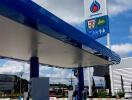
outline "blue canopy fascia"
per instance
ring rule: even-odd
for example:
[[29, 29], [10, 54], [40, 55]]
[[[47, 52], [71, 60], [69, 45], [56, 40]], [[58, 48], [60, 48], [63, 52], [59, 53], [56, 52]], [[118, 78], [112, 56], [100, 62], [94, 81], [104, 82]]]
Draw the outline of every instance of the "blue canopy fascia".
[[[62, 20], [45, 9], [41, 7], [35, 3], [30, 0], [0, 0], [0, 13], [1, 15], [9, 18], [22, 24], [26, 25], [35, 29], [52, 37], [62, 41], [66, 43], [68, 43], [79, 48], [83, 49], [82, 46], [83, 45], [87, 46], [89, 48], [94, 51], [94, 55], [100, 56], [101, 57], [110, 61], [114, 64], [120, 63], [120, 57], [115, 53], [109, 49], [99, 43], [85, 34], [75, 28]], [[92, 51], [91, 53], [93, 53]]]

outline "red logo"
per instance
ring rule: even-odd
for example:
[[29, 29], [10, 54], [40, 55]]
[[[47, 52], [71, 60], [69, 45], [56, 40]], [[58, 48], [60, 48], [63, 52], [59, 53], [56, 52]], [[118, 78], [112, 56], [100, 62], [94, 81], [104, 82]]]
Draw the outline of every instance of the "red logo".
[[94, 0], [92, 4], [91, 3], [90, 11], [93, 13], [95, 13], [99, 11], [100, 9], [100, 4], [95, 0]]

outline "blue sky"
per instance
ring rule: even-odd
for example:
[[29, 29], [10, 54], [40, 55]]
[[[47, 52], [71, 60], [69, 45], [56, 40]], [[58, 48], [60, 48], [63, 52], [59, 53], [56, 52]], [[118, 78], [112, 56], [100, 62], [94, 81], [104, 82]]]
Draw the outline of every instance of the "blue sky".
[[[108, 3], [108, 7], [110, 26], [111, 45], [111, 49], [115, 51], [117, 53], [122, 57], [132, 57], [132, 15], [132, 9], [131, 4], [132, 6], [132, 0], [109, 0]], [[82, 31], [84, 28], [83, 24], [82, 24], [84, 20], [84, 13], [83, 0], [32, 0], [35, 1], [45, 8], [59, 17], [70, 24]], [[20, 71], [23, 71], [23, 69], [25, 73], [23, 77], [26, 78], [28, 78], [29, 74], [29, 65], [27, 64], [23, 64], [19, 62], [6, 60], [0, 60], [0, 73], [16, 74], [18, 75]], [[59, 77], [64, 77], [68, 78], [72, 76], [73, 76], [72, 71], [60, 69], [46, 67], [42, 67], [40, 71], [40, 75], [42, 76]], [[104, 37], [97, 40], [104, 45], [106, 45], [106, 36]], [[24, 68], [24, 70], [22, 66], [26, 66]]]

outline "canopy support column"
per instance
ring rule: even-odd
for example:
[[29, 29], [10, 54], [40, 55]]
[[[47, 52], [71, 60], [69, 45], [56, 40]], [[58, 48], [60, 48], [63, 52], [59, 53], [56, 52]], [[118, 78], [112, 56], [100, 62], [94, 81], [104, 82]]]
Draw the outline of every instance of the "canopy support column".
[[82, 100], [83, 98], [84, 84], [84, 77], [83, 68], [82, 67], [78, 67], [78, 100]]
[[91, 70], [90, 71], [91, 68], [89, 66], [88, 71], [88, 76], [89, 88], [89, 97], [92, 97], [92, 84], [93, 86], [92, 81]]
[[39, 77], [39, 58], [34, 56], [35, 57], [31, 57], [30, 60], [30, 80], [32, 78]]

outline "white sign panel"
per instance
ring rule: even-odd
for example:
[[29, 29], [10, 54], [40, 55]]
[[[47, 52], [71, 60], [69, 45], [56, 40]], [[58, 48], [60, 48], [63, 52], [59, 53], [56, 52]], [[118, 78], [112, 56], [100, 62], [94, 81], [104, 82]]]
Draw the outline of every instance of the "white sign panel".
[[92, 19], [98, 17], [99, 17], [107, 15], [107, 11], [106, 0], [84, 0], [85, 16], [85, 19]]

